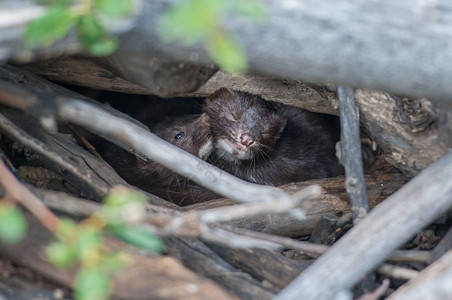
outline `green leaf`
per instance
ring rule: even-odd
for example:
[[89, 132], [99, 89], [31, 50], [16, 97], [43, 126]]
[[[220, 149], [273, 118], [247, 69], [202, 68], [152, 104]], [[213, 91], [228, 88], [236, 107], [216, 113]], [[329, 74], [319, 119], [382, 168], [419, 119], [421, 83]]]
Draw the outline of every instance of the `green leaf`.
[[117, 18], [121, 18], [126, 16], [131, 13], [133, 6], [133, 4], [131, 0], [95, 0], [94, 3], [94, 7], [101, 13], [110, 17]]
[[99, 213], [98, 211], [98, 216], [105, 220], [110, 225], [118, 225], [125, 222], [127, 223], [140, 221], [144, 217], [145, 207], [147, 197], [143, 193], [120, 186], [116, 186], [111, 191], [104, 200], [104, 205]]
[[77, 28], [78, 34], [82, 43], [91, 54], [95, 56], [101, 56], [108, 55], [112, 53], [118, 48], [119, 44], [117, 38], [108, 36], [104, 28], [100, 24], [93, 16], [89, 15], [80, 16], [79, 21]]
[[103, 56], [112, 54], [119, 46], [119, 42], [117, 38], [115, 37], [106, 36], [102, 38], [102, 39], [86, 45], [88, 51], [94, 56]]
[[228, 10], [237, 15], [240, 15], [248, 17], [253, 18], [253, 20], [262, 20], [268, 16], [265, 10], [265, 6], [260, 2], [253, 0], [236, 0], [234, 1], [227, 1], [226, 5], [228, 6]]
[[76, 19], [74, 15], [69, 8], [63, 5], [57, 5], [51, 6], [44, 16], [29, 23], [26, 28], [24, 36], [25, 44], [30, 47], [45, 46], [49, 46], [57, 40], [63, 38], [67, 34], [74, 24]]
[[138, 227], [126, 226], [116, 226], [111, 228], [112, 233], [119, 238], [124, 241], [128, 243], [148, 250], [153, 252], [160, 253], [163, 251], [164, 247], [163, 243], [157, 236], [153, 235], [146, 231]]
[[77, 275], [75, 279], [75, 289], [74, 293], [77, 300], [96, 300], [107, 299], [109, 294], [111, 290], [111, 285], [109, 276], [103, 272], [96, 269], [82, 269]]
[[122, 252], [117, 252], [113, 253], [105, 253], [101, 258], [99, 265], [102, 270], [109, 273], [113, 272], [117, 272], [121, 270], [125, 267], [129, 260], [129, 259], [128, 255]]
[[41, 4], [69, 4], [73, 3], [78, 0], [35, 0], [36, 3]]
[[237, 43], [227, 36], [223, 34], [217, 34], [216, 36], [210, 39], [207, 49], [209, 53], [215, 62], [223, 69], [228, 72], [233, 73], [243, 73], [247, 70], [247, 65], [246, 58], [244, 53]]
[[15, 243], [21, 240], [25, 235], [27, 231], [27, 224], [25, 219], [20, 210], [16, 207], [10, 204], [6, 203], [2, 203], [0, 206], [0, 240], [6, 243]]
[[69, 267], [75, 262], [76, 256], [76, 250], [68, 244], [59, 242], [55, 242], [51, 244], [46, 248], [46, 254], [49, 261], [55, 265], [60, 268], [64, 268]]
[[101, 243], [102, 243], [103, 239], [100, 231], [95, 228], [88, 225], [79, 225], [78, 228], [79, 230], [77, 236], [78, 238], [76, 247], [79, 256], [83, 263], [89, 265], [93, 265], [97, 263], [98, 255]]
[[109, 207], [115, 207], [121, 209], [125, 205], [134, 202], [145, 204], [147, 199], [146, 195], [138, 191], [123, 187], [124, 186], [115, 186], [111, 191], [104, 199], [104, 204]]
[[73, 237], [77, 234], [77, 224], [73, 221], [71, 219], [65, 218], [59, 220], [55, 233], [59, 239], [65, 241]]
[[183, 1], [178, 5], [173, 6], [165, 15], [159, 29], [161, 37], [167, 40], [181, 40], [189, 44], [206, 38], [211, 31], [213, 27], [216, 27], [220, 16], [221, 8], [221, 1], [203, 0], [191, 0], [187, 1]]

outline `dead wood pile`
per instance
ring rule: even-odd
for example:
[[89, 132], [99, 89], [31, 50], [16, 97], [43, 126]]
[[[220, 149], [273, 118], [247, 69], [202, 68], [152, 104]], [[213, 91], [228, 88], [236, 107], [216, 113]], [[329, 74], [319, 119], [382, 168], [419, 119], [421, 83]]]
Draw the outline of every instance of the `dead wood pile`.
[[[48, 51], [49, 59], [36, 59], [34, 52], [28, 63], [17, 39], [1, 33], [22, 26], [0, 27], [0, 41], [7, 45], [0, 69], [0, 123], [2, 162], [0, 166], [0, 183], [6, 195], [20, 201], [31, 213], [25, 214], [30, 225], [29, 235], [17, 245], [0, 244], [1, 255], [68, 288], [73, 287], [74, 270], [59, 270], [45, 260], [40, 251], [51, 239], [50, 229], [56, 213], [78, 218], [88, 216], [99, 209], [99, 201], [116, 185], [131, 187], [104, 161], [76, 142], [74, 135], [62, 130], [67, 124], [76, 125], [103, 137], [137, 155], [142, 154], [181, 174], [195, 173], [191, 179], [226, 198], [181, 207], [148, 193], [147, 222], [142, 226], [161, 236], [166, 246], [165, 256], [144, 255], [137, 249], [112, 238], [107, 239], [107, 247], [126, 250], [132, 256], [132, 264], [115, 279], [114, 297], [125, 299], [350, 299], [377, 299], [383, 295], [396, 299], [425, 299], [436, 293], [440, 299], [450, 297], [450, 250], [452, 243], [451, 221], [448, 212], [452, 202], [452, 156], [448, 152], [452, 145], [452, 112], [447, 103], [393, 95], [389, 93], [330, 84], [312, 84], [298, 79], [339, 82], [365, 87], [377, 87], [414, 96], [432, 95], [444, 101], [450, 92], [442, 81], [433, 88], [423, 83], [424, 93], [413, 87], [413, 82], [436, 77], [427, 71], [405, 76], [412, 70], [401, 64], [389, 69], [391, 76], [385, 79], [378, 67], [368, 81], [351, 63], [349, 73], [333, 75], [319, 65], [301, 71], [290, 69], [286, 78], [278, 65], [287, 65], [286, 57], [277, 57], [270, 65], [263, 62], [264, 53], [250, 51], [251, 75], [232, 75], [217, 70], [199, 49], [176, 48], [168, 50], [167, 45], [131, 44], [105, 60], [77, 56], [55, 58], [70, 41], [64, 41]], [[205, 98], [220, 87], [257, 94], [266, 99], [322, 113], [340, 115], [342, 124], [341, 157], [347, 176], [289, 184], [279, 188], [258, 186], [235, 178], [186, 153], [164, 144], [141, 123], [107, 105], [94, 100], [102, 91], [127, 94]], [[359, 144], [359, 124], [378, 151], [377, 163], [363, 174], [353, 149]], [[269, 1], [275, 6], [275, 16], [270, 19], [271, 34], [285, 28], [274, 20], [282, 16], [293, 18], [297, 16], [276, 8], [276, 2]], [[197, 52], [201, 60], [197, 63], [173, 60], [181, 53], [187, 56], [188, 50]], [[168, 5], [165, 1], [155, 1], [150, 5], [156, 14]], [[238, 34], [243, 40], [251, 37], [258, 28], [251, 26], [250, 30]], [[154, 36], [147, 21], [136, 28]], [[390, 84], [399, 71], [403, 73], [399, 87]], [[362, 45], [375, 47], [375, 41], [364, 36]], [[310, 64], [294, 53], [292, 60], [300, 64]], [[447, 75], [450, 69], [435, 65], [439, 74]], [[137, 54], [137, 46], [142, 46], [152, 54]], [[330, 58], [324, 65], [337, 66], [338, 59]], [[333, 23], [342, 24], [344, 16], [339, 12]], [[371, 6], [358, 7], [366, 14], [372, 14]], [[322, 17], [314, 11], [327, 8], [314, 5], [312, 16]], [[365, 34], [373, 25], [370, 20], [363, 28]], [[134, 37], [135, 32], [121, 37], [126, 41]], [[408, 53], [414, 49], [404, 45], [401, 50]], [[413, 48], [422, 50], [422, 44], [412, 43]], [[434, 31], [435, 35], [444, 36], [443, 31]], [[308, 71], [317, 70], [310, 79]], [[293, 41], [282, 39], [282, 45]]]

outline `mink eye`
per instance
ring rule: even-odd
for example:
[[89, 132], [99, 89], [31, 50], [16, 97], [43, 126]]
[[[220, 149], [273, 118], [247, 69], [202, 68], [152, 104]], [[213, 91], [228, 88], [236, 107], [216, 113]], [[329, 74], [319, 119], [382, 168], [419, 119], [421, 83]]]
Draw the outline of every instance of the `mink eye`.
[[184, 132], [179, 132], [179, 133], [175, 135], [174, 139], [179, 140], [177, 139], [181, 139], [184, 135]]

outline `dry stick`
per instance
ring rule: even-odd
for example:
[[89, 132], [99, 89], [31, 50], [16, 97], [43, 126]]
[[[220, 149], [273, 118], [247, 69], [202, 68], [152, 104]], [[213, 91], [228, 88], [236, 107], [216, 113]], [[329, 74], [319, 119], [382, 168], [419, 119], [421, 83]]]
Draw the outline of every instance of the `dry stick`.
[[155, 135], [132, 123], [117, 117], [104, 110], [77, 99], [60, 98], [57, 100], [58, 110], [58, 117], [108, 137], [115, 137], [121, 139], [132, 148], [137, 150], [153, 160], [181, 175], [186, 177], [202, 186], [207, 188], [221, 195], [242, 202], [253, 202], [266, 201], [277, 199], [284, 201], [292, 202], [291, 197], [279, 188], [254, 184], [239, 179], [178, 148], [159, 138]]
[[438, 260], [422, 271], [412, 280], [401, 287], [387, 298], [389, 300], [405, 300], [444, 299], [452, 299], [452, 287], [451, 283], [452, 279], [452, 251], [449, 251]]
[[388, 264], [384, 264], [378, 268], [377, 271], [379, 273], [392, 278], [406, 280], [410, 280], [416, 277], [419, 273], [419, 271], [414, 270]]
[[449, 208], [452, 204], [452, 179], [452, 152], [448, 154], [430, 166], [373, 210], [305, 271], [274, 298], [280, 300], [300, 299], [309, 300], [332, 299], [343, 291], [350, 288], [355, 284], [367, 273], [378, 266], [390, 253], [410, 239], [415, 233], [432, 222]]
[[390, 282], [388, 278], [384, 279], [381, 285], [376, 289], [372, 292], [367, 293], [361, 296], [357, 299], [355, 300], [377, 300], [381, 298], [388, 289], [390, 285]]
[[6, 195], [10, 195], [19, 202], [26, 208], [48, 229], [52, 231], [55, 231], [59, 219], [33, 194], [22, 184], [21, 184], [7, 168], [2, 160], [0, 160], [0, 182], [3, 187], [6, 191]]
[[[313, 185], [305, 188], [292, 195], [294, 201], [286, 201], [274, 200], [263, 202], [246, 204], [224, 207], [217, 209], [209, 209], [199, 212], [199, 218], [202, 223], [212, 223], [225, 222], [241, 218], [258, 215], [267, 214], [277, 214], [286, 213], [300, 204], [301, 202], [309, 200], [319, 196], [321, 192], [321, 187], [318, 185]], [[301, 215], [302, 218], [306, 216]]]
[[223, 229], [239, 235], [250, 237], [274, 243], [279, 245], [284, 248], [296, 250], [311, 257], [316, 258], [320, 256], [328, 250], [329, 246], [307, 242], [302, 241], [298, 241], [290, 238], [268, 234], [230, 226], [226, 225], [215, 225]]
[[353, 219], [355, 224], [366, 215], [369, 210], [363, 168], [361, 148], [359, 123], [354, 95], [354, 89], [349, 87], [338, 86], [338, 95], [340, 112], [341, 132], [341, 160], [345, 170], [346, 177], [345, 184], [347, 192], [349, 196], [351, 208], [353, 215]]
[[[91, 201], [71, 196], [65, 193], [46, 190], [27, 185], [28, 188], [41, 199], [50, 208], [67, 214], [79, 217], [88, 217], [100, 209], [100, 205]], [[211, 224], [211, 225], [236, 234], [257, 239], [279, 245], [284, 248], [297, 250], [311, 257], [316, 258], [320, 256], [328, 250], [329, 246], [296, 240], [289, 238], [230, 226], [223, 224]], [[430, 259], [430, 251], [406, 250], [395, 250], [387, 260], [389, 261], [404, 262], [416, 262], [427, 263]], [[149, 204], [148, 210], [152, 212], [148, 214], [148, 220], [155, 223], [149, 224], [163, 227], [162, 222], [183, 214], [163, 207]], [[186, 235], [180, 234], [180, 236], [199, 236], [198, 228], [197, 231], [186, 233]], [[186, 228], [186, 222], [178, 226]], [[164, 228], [163, 232], [170, 232], [170, 230]], [[157, 225], [155, 222], [160, 219]], [[223, 207], [218, 210], [223, 209], [227, 207]]]

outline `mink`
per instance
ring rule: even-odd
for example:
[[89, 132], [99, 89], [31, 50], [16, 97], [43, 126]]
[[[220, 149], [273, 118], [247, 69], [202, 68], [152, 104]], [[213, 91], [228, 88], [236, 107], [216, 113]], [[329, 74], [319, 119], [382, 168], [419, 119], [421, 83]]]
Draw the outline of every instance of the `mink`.
[[[184, 205], [196, 203], [213, 199], [219, 196], [193, 183], [188, 179], [173, 172], [154, 161], [145, 161], [110, 143], [102, 143], [95, 145], [99, 152], [108, 163], [116, 170], [118, 174], [130, 184], [155, 195], [180, 205]], [[167, 118], [151, 127], [150, 131], [166, 141], [204, 160], [208, 158], [212, 150], [212, 138], [210, 134], [209, 117], [206, 113], [199, 115], [187, 115]]]
[[340, 175], [343, 171], [335, 155], [335, 145], [340, 136], [339, 123], [337, 117], [314, 113], [303, 109], [265, 100], [255, 95], [223, 88], [218, 90], [205, 100], [204, 110], [210, 118], [211, 131], [214, 141], [214, 150], [210, 160], [212, 164], [239, 178], [256, 183], [276, 186], [288, 183]]

